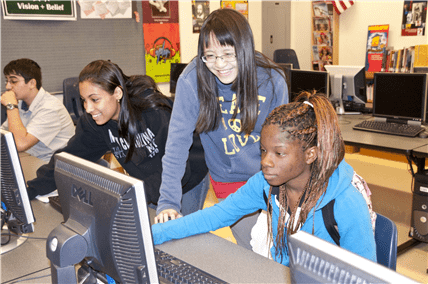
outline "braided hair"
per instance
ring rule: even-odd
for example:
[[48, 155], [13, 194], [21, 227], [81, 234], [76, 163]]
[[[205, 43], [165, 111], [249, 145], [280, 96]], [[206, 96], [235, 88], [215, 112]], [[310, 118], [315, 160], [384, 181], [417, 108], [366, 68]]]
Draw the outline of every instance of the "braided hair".
[[[266, 119], [263, 126], [276, 125], [282, 130], [288, 132], [292, 138], [300, 140], [303, 151], [311, 147], [316, 146], [318, 151], [317, 159], [311, 164], [310, 172], [310, 176], [303, 192], [298, 201], [297, 205], [301, 203], [301, 208], [300, 214], [296, 217], [296, 210], [292, 211], [287, 224], [287, 234], [294, 234], [306, 221], [308, 214], [315, 206], [320, 197], [324, 194], [327, 188], [329, 179], [344, 157], [344, 144], [338, 122], [338, 119], [333, 107], [324, 94], [301, 92], [294, 102], [280, 106], [274, 109]], [[278, 228], [277, 237], [275, 241], [275, 256], [282, 255], [286, 240], [284, 233], [285, 229], [285, 217], [288, 209], [285, 184], [279, 187], [279, 193], [278, 200], [280, 204], [280, 216], [278, 222]], [[269, 239], [272, 240], [272, 225], [271, 200], [272, 185], [269, 192], [267, 208], [268, 208], [268, 231]], [[291, 206], [291, 208], [296, 208], [299, 206]], [[302, 196], [305, 199], [301, 202]], [[297, 222], [296, 226], [293, 225]]]

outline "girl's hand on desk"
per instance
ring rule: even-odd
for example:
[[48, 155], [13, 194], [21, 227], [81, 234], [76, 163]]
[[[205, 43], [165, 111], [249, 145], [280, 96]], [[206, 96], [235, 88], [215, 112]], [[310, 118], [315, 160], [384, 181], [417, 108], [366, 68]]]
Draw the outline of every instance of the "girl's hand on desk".
[[156, 225], [158, 223], [163, 223], [168, 221], [171, 220], [177, 219], [182, 217], [183, 216], [176, 211], [172, 209], [168, 209], [161, 211], [155, 218], [154, 220]]

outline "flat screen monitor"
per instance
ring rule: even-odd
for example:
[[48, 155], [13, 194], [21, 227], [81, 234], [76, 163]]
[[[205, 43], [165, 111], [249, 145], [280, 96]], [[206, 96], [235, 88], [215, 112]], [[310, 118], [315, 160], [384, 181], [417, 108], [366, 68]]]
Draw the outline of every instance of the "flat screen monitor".
[[325, 67], [328, 72], [330, 76], [331, 90], [330, 96], [330, 100], [335, 101], [345, 100], [363, 104], [367, 103], [366, 87], [365, 70], [365, 66], [351, 66], [329, 65], [325, 65]]
[[49, 234], [46, 245], [47, 255], [51, 262], [52, 283], [76, 283], [75, 265], [83, 261], [98, 273], [105, 274], [120, 283], [159, 283], [156, 266], [151, 229], [146, 201], [143, 181], [134, 178], [67, 153], [60, 153], [55, 155], [55, 170], [54, 175], [64, 218], [64, 222], [58, 226]]
[[176, 89], [176, 85], [179, 77], [182, 72], [187, 65], [188, 64], [182, 63], [171, 63], [170, 78], [170, 93], [174, 94]]
[[[25, 242], [26, 238], [21, 235], [24, 234], [34, 232], [34, 224], [35, 220], [28, 194], [26, 184], [22, 170], [21, 165], [14, 138], [12, 132], [0, 129], [1, 135], [1, 192], [2, 210], [2, 232], [3, 234], [3, 225], [7, 225], [7, 229], [17, 235], [16, 236], [2, 235], [2, 239], [1, 252], [2, 254], [15, 248]], [[7, 224], [3, 224], [4, 219]]]
[[328, 72], [322, 71], [313, 71], [309, 70], [292, 69], [290, 72], [290, 102], [294, 101], [300, 92], [304, 91], [313, 92], [314, 90], [318, 93], [322, 93], [328, 96], [329, 94], [329, 79]]
[[391, 119], [412, 121], [421, 123], [426, 122], [427, 102], [427, 74], [421, 73], [386, 73], [380, 72], [374, 74], [373, 103], [373, 116]]
[[390, 269], [384, 266], [355, 254], [336, 245], [328, 242], [303, 231], [300, 231], [288, 237], [290, 264], [291, 283], [301, 284], [305, 283], [417, 283], [417, 282]]

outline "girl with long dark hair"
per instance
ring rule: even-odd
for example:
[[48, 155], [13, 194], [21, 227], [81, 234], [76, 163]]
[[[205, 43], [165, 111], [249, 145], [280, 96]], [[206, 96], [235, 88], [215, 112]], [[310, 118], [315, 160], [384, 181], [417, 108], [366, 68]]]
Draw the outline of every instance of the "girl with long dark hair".
[[[79, 85], [80, 95], [86, 112], [78, 121], [75, 135], [71, 138], [66, 147], [61, 150], [91, 161], [98, 161], [106, 152], [110, 151], [128, 174], [144, 181], [146, 195], [149, 203], [157, 204], [159, 196], [162, 168], [162, 157], [164, 153], [172, 106], [172, 101], [161, 93], [153, 79], [145, 75], [126, 76], [118, 66], [110, 61], [97, 60], [88, 64], [81, 72], [79, 76]], [[189, 160], [185, 164], [183, 178], [179, 181], [178, 186], [183, 193], [193, 190], [200, 190], [207, 172], [203, 155], [203, 147], [193, 146]], [[28, 183], [31, 196], [48, 193], [56, 189], [53, 177], [54, 164], [52, 158], [49, 164], [40, 168], [36, 179]], [[194, 139], [200, 139], [196, 135]]]

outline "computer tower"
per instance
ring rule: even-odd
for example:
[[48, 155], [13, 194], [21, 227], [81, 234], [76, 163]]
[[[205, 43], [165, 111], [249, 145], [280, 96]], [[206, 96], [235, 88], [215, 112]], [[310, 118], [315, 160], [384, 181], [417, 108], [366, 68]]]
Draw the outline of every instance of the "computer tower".
[[424, 173], [416, 173], [415, 176], [414, 188], [412, 205], [412, 209], [411, 226], [409, 235], [413, 238], [420, 241], [428, 242], [428, 175]]

